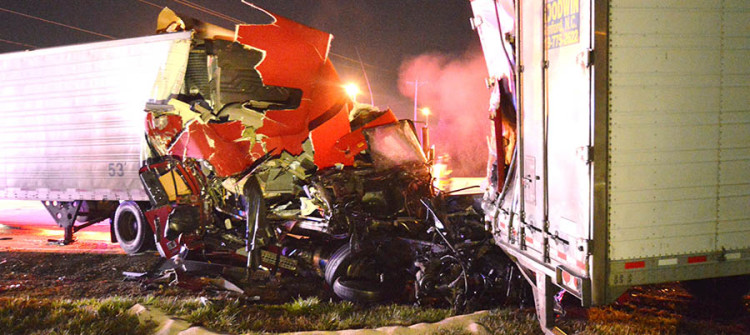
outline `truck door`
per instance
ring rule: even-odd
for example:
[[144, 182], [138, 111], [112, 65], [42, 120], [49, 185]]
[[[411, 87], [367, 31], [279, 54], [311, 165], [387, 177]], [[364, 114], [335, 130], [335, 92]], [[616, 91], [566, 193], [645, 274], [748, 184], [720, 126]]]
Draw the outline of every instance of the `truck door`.
[[591, 128], [593, 77], [591, 53], [592, 45], [591, 0], [546, 0], [544, 10], [544, 51], [543, 68], [543, 80], [545, 100], [543, 117], [546, 121], [546, 126], [541, 127], [546, 131], [546, 150], [547, 158], [546, 171], [548, 183], [546, 195], [548, 204], [549, 232], [575, 245], [578, 239], [589, 239], [591, 180]]

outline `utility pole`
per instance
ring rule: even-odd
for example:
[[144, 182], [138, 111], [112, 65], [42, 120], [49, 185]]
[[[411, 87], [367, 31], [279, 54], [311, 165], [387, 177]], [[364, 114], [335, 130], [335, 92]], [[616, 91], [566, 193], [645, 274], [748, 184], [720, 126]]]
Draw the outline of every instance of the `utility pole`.
[[413, 119], [414, 123], [417, 123], [418, 119], [418, 90], [419, 86], [423, 85], [428, 83], [426, 81], [420, 82], [418, 78], [414, 80], [416, 81], [407, 81], [408, 84], [410, 84], [414, 85], [415, 90], [414, 99], [414, 115]]

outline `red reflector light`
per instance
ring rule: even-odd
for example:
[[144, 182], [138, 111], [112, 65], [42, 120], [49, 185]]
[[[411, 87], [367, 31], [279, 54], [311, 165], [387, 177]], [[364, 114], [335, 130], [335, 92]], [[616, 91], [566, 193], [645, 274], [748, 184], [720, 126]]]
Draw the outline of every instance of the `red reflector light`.
[[699, 263], [706, 262], [707, 260], [707, 256], [692, 256], [694, 257], [689, 257], [687, 262], [689, 263], [687, 264]]
[[625, 263], [625, 269], [627, 270], [632, 269], [645, 268], [645, 262], [643, 261], [639, 261], [637, 262], [631, 262]]

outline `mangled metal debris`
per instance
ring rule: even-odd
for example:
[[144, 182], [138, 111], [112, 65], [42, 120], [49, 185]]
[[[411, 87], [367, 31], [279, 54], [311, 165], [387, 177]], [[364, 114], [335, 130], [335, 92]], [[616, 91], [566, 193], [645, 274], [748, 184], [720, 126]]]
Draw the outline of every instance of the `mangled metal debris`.
[[[138, 135], [123, 151], [133, 160], [92, 167], [122, 181], [124, 192], [107, 193], [117, 187], [101, 188], [75, 185], [66, 189], [64, 195], [87, 193], [87, 197], [58, 202], [45, 195], [48, 210], [66, 230], [65, 243], [72, 242], [72, 233], [86, 225], [111, 218], [113, 234], [127, 253], [133, 254], [154, 248], [170, 263], [153, 276], [127, 275], [149, 281], [196, 289], [209, 285], [241, 293], [244, 285], [263, 278], [288, 275], [323, 279], [340, 298], [356, 301], [400, 300], [464, 305], [503, 281], [495, 259], [501, 255], [491, 242], [470, 202], [465, 204], [435, 190], [429, 162], [410, 121], [399, 121], [392, 111], [356, 103], [346, 94], [328, 55], [332, 36], [268, 12], [273, 24], [240, 26], [231, 31], [163, 10], [156, 27], [161, 36], [149, 37], [150, 49], [136, 47], [146, 39], [82, 47], [84, 60], [96, 49], [102, 59], [136, 50], [145, 54], [117, 64], [118, 73], [135, 72], [139, 75], [125, 81], [95, 72], [113, 86], [97, 87], [103, 100], [115, 95], [129, 103], [121, 108], [130, 112], [127, 130], [138, 129]], [[113, 135], [101, 141], [84, 141], [108, 144], [120, 139]], [[122, 131], [108, 128], [101, 133]], [[99, 104], [87, 109], [100, 111]]]
[[[481, 217], [471, 205], [435, 192], [430, 167], [410, 121], [399, 121], [390, 110], [381, 111], [349, 100], [327, 55], [332, 36], [270, 13], [273, 25], [238, 25], [234, 39], [206, 37], [206, 24], [164, 12], [160, 24], [174, 30], [198, 30], [191, 43], [181, 93], [160, 104], [152, 102], [147, 107], [146, 133], [150, 155], [139, 173], [150, 199], [150, 206], [138, 206], [148, 227], [155, 232], [157, 250], [173, 263], [160, 275], [174, 284], [193, 288], [211, 283], [239, 293], [241, 289], [219, 275], [232, 268], [238, 281], [237, 269], [245, 270], [245, 282], [258, 274], [322, 277], [341, 299], [366, 302], [392, 300], [463, 306], [505, 286], [507, 264], [481, 224]], [[133, 253], [149, 246], [146, 240], [125, 249]], [[184, 269], [186, 264], [201, 264], [201, 274]], [[211, 272], [214, 278], [202, 277]]]

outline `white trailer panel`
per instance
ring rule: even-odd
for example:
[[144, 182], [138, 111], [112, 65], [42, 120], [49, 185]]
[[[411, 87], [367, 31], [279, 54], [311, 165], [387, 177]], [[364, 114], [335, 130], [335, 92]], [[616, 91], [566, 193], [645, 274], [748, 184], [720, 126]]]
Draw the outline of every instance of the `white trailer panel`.
[[[490, 189], [484, 204], [498, 245], [536, 275], [537, 298], [548, 302], [554, 284], [581, 298], [584, 304], [606, 304], [633, 285], [750, 274], [750, 79], [750, 1], [548, 0], [541, 2], [515, 1], [515, 84], [518, 115], [517, 140], [519, 157], [510, 171], [514, 177], [504, 194], [500, 189]], [[475, 11], [474, 23], [496, 20], [491, 13], [508, 8], [493, 0], [472, 0]], [[499, 52], [484, 46], [485, 53], [490, 53], [490, 76], [503, 72], [495, 68]], [[504, 32], [478, 27], [478, 33], [504, 36]]]
[[184, 76], [191, 39], [191, 32], [179, 33], [44, 49], [0, 55], [0, 118], [0, 147], [3, 151], [0, 161], [0, 198], [40, 200], [149, 200], [138, 178], [144, 134], [145, 106], [148, 102], [159, 103], [178, 91]]
[[750, 69], [748, 43], [750, 39], [750, 4], [746, 1], [679, 1], [666, 3], [648, 1], [614, 0], [610, 2], [609, 66], [610, 84], [609, 133], [610, 155], [609, 169], [610, 199], [609, 205], [610, 227], [609, 260], [622, 260], [704, 253], [720, 253], [724, 250], [747, 249], [750, 238], [750, 119]]

